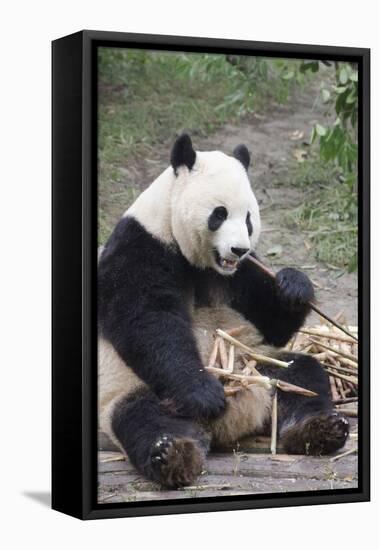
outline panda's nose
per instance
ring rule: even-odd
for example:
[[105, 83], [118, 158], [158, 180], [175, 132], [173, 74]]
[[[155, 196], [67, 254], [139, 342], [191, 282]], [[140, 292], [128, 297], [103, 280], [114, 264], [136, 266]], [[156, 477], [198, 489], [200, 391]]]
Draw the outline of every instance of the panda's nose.
[[249, 249], [248, 248], [244, 248], [232, 247], [231, 248], [232, 253], [239, 257], [241, 257], [249, 251]]

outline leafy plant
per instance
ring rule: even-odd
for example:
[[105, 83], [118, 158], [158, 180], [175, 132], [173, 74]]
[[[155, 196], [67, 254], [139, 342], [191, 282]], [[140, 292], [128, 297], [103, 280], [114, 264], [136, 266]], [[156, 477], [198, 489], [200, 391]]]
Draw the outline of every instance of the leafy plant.
[[321, 88], [321, 96], [323, 103], [333, 106], [335, 113], [334, 121], [331, 126], [327, 127], [317, 124], [313, 128], [311, 136], [311, 144], [318, 139], [320, 147], [320, 157], [327, 161], [334, 160], [340, 170], [342, 179], [353, 189], [356, 180], [358, 152], [356, 131], [358, 115], [358, 71], [349, 64], [345, 63], [336, 66], [336, 83], [329, 88], [325, 87]]
[[[315, 123], [311, 136], [311, 143], [318, 141], [319, 145], [320, 158], [327, 162], [331, 161], [338, 167], [340, 180], [347, 188], [347, 200], [346, 208], [350, 211], [357, 212], [357, 167], [358, 157], [357, 134], [358, 108], [358, 73], [355, 67], [348, 63], [335, 63], [335, 83], [328, 87], [324, 86], [321, 90], [321, 100], [326, 104], [330, 105], [333, 112], [333, 123], [328, 127]], [[357, 269], [357, 252], [349, 262], [349, 272]]]

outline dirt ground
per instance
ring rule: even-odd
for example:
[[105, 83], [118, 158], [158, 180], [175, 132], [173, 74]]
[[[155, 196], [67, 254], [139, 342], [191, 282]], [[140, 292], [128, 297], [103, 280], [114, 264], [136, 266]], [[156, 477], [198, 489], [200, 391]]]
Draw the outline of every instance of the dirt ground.
[[[230, 154], [236, 145], [244, 142], [252, 153], [252, 165], [249, 170], [253, 188], [260, 204], [263, 230], [257, 251], [261, 258], [277, 270], [285, 266], [291, 266], [306, 271], [314, 283], [319, 304], [331, 316], [344, 312], [347, 324], [357, 325], [357, 275], [332, 268], [316, 261], [314, 254], [309, 246], [306, 235], [297, 228], [291, 228], [286, 217], [289, 211], [303, 202], [305, 189], [289, 183], [289, 168], [294, 161], [294, 155], [309, 138], [311, 128], [314, 122], [322, 123], [326, 116], [325, 107], [314, 100], [317, 92], [300, 93], [294, 97], [284, 106], [272, 105], [265, 115], [251, 115], [237, 125], [226, 125], [207, 138], [192, 135], [195, 148], [199, 150], [213, 150], [218, 149]], [[109, 214], [108, 219], [115, 224], [128, 205], [123, 204], [122, 197], [126, 188], [131, 192], [127, 195], [133, 200], [144, 189], [167, 167], [171, 142], [161, 144], [151, 151], [148, 158], [134, 162], [120, 169], [126, 183], [119, 183], [114, 190], [116, 200], [108, 200], [100, 186], [100, 200], [105, 204]], [[278, 248], [282, 250], [279, 255], [267, 254]], [[319, 319], [314, 313], [309, 321], [318, 323]]]

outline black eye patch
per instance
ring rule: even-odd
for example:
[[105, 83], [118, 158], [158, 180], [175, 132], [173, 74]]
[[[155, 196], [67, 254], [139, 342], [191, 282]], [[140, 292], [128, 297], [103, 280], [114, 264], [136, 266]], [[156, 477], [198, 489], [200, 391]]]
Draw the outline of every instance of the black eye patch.
[[249, 211], [247, 214], [246, 220], [246, 224], [248, 232], [248, 235], [251, 236], [253, 232], [253, 229], [251, 221], [251, 216]]
[[208, 219], [208, 227], [210, 231], [216, 231], [220, 227], [227, 217], [228, 213], [226, 208], [222, 206], [218, 207], [216, 207], [211, 214]]

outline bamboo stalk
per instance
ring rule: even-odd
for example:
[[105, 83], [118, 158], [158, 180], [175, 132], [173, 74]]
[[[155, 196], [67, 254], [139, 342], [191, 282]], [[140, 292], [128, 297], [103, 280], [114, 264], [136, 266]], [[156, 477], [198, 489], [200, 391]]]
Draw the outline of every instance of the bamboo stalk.
[[272, 358], [259, 354], [255, 353], [254, 350], [239, 341], [224, 331], [220, 329], [216, 329], [216, 333], [223, 338], [231, 343], [247, 352], [252, 358], [258, 361], [275, 365], [281, 367], [287, 368], [291, 362], [288, 363], [277, 359]]
[[248, 328], [248, 326], [246, 325], [240, 325], [240, 326], [230, 329], [226, 331], [230, 336], [239, 336], [242, 332]]
[[335, 401], [339, 399], [339, 396], [337, 391], [336, 382], [333, 376], [329, 376], [330, 387], [332, 395], [333, 400]]
[[[333, 319], [327, 315], [314, 304], [314, 302], [309, 302], [310, 307], [317, 313], [325, 319], [332, 324], [356, 341], [358, 341], [358, 338], [352, 334], [346, 329], [340, 325]], [[275, 273], [266, 266], [261, 262], [254, 257], [250, 255], [246, 257], [253, 263], [259, 267], [263, 271], [271, 277], [275, 279]]]
[[337, 378], [353, 383], [354, 385], [358, 385], [358, 380], [356, 377], [343, 375], [342, 373], [333, 372], [330, 368], [325, 368], [326, 371], [334, 377]]
[[330, 459], [330, 462], [333, 462], [351, 454], [353, 454], [358, 451], [358, 448], [356, 447], [351, 449], [350, 449], [339, 455], [335, 456]]
[[118, 455], [118, 456], [107, 458], [106, 458], [102, 460], [101, 459], [101, 463], [106, 463], [120, 461], [125, 461], [125, 456], [123, 455]]
[[277, 441], [277, 390], [275, 390], [272, 401], [272, 405], [271, 422], [272, 423], [271, 430], [271, 447], [270, 447], [272, 455], [276, 455]]
[[250, 369], [253, 374], [260, 375], [259, 371], [256, 368], [257, 362], [254, 360], [250, 360], [245, 363], [245, 366]]
[[[318, 396], [318, 394], [312, 391], [293, 384], [288, 383], [281, 380], [277, 380], [276, 383], [277, 388], [285, 392], [290, 392], [295, 393], [309, 397], [314, 397]], [[271, 380], [272, 385], [274, 381], [275, 380]]]
[[217, 336], [215, 339], [215, 341], [211, 352], [209, 360], [208, 367], [212, 367], [215, 365], [218, 353], [220, 341], [221, 341], [221, 337]]
[[350, 361], [356, 366], [358, 365], [358, 361], [356, 357], [353, 355], [342, 351], [338, 349], [333, 347], [314, 340], [311, 338], [309, 338], [311, 342], [323, 348], [349, 360]]
[[235, 348], [233, 344], [230, 345], [229, 353], [227, 369], [228, 372], [231, 373], [233, 372], [234, 364]]
[[343, 386], [342, 381], [341, 379], [337, 378], [336, 381], [337, 388], [339, 393], [342, 398], [345, 398], [346, 396]]
[[351, 368], [345, 367], [338, 364], [333, 364], [331, 365], [321, 362], [322, 366], [323, 366], [326, 368], [331, 368], [341, 372], [348, 375], [352, 375], [356, 377], [357, 373], [356, 369], [354, 370]]
[[234, 395], [244, 389], [242, 386], [234, 386], [236, 387], [230, 386], [226, 387], [225, 385], [224, 390], [225, 397], [226, 396], [230, 396]]
[[357, 410], [355, 410], [348, 408], [337, 408], [336, 410], [346, 416], [355, 418], [359, 415], [358, 414]]
[[220, 341], [219, 346], [220, 359], [222, 367], [226, 372], [228, 369], [228, 357], [225, 344], [225, 342], [221, 337]]
[[358, 402], [358, 397], [350, 397], [348, 398], [333, 400], [333, 404], [335, 405], [339, 405], [353, 403]]
[[356, 344], [356, 341], [346, 336], [340, 335], [330, 331], [327, 333], [324, 331], [313, 329], [308, 328], [306, 329], [303, 328], [298, 330], [298, 332], [309, 335], [314, 336], [325, 338], [331, 340], [337, 340], [343, 342], [354, 344]]
[[320, 362], [325, 360], [328, 359], [328, 354], [325, 350], [325, 352], [316, 353], [311, 355]]
[[224, 483], [220, 484], [206, 484], [202, 485], [184, 486], [179, 488], [178, 490], [183, 491], [188, 491], [205, 490], [209, 489], [218, 490], [228, 489], [232, 485], [229, 483]]
[[206, 367], [206, 370], [218, 376], [232, 380], [238, 381], [244, 386], [237, 387], [239, 386], [224, 389], [227, 390], [226, 395], [232, 395], [236, 393], [240, 390], [250, 386], [259, 385], [267, 389], [271, 389], [273, 387], [278, 388], [283, 391], [295, 393], [309, 397], [317, 396], [318, 394], [310, 390], [276, 379], [271, 379], [265, 376], [260, 375], [246, 375], [235, 373], [230, 373], [222, 369], [215, 367]]
[[270, 378], [260, 375], [259, 376], [255, 375], [245, 375], [234, 373], [229, 373], [225, 370], [214, 367], [205, 367], [208, 371], [219, 376], [232, 380], [237, 380], [241, 382], [246, 382], [250, 384], [256, 384], [261, 385], [268, 388], [266, 389], [271, 389]]

